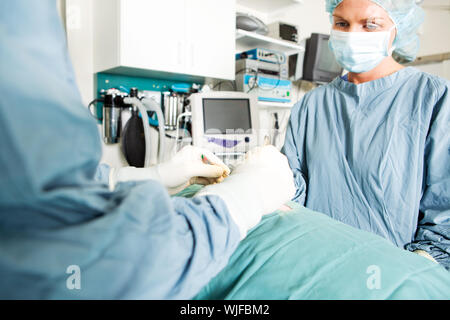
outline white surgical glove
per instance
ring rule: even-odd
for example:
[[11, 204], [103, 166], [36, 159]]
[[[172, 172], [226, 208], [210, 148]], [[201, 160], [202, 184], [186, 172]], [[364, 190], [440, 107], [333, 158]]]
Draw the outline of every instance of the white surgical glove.
[[230, 169], [218, 158], [210, 151], [191, 146], [186, 146], [167, 162], [147, 168], [126, 167], [118, 169], [111, 168], [109, 179], [109, 183], [110, 189], [114, 189], [117, 183], [128, 181], [156, 180], [162, 183], [172, 194], [180, 191], [189, 185], [194, 183], [205, 184], [221, 182], [225, 176], [229, 175]]
[[293, 198], [296, 190], [295, 188], [293, 174], [290, 168], [286, 157], [282, 154], [273, 146], [266, 146], [264, 147], [258, 147], [248, 152], [244, 161], [234, 169], [230, 176], [223, 183], [207, 186], [200, 191], [196, 196], [216, 195], [224, 201], [232, 218], [239, 228], [241, 235], [241, 239], [245, 237], [249, 229], [258, 224], [263, 215], [271, 213], [278, 209], [286, 202]]

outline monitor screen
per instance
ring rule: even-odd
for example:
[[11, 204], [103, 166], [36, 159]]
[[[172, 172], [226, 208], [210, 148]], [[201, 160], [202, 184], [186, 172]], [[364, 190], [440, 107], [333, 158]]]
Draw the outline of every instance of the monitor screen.
[[206, 98], [203, 101], [203, 108], [204, 128], [205, 132], [209, 130], [218, 130], [223, 134], [227, 133], [227, 130], [242, 130], [248, 133], [248, 130], [252, 128], [250, 110], [250, 103], [249, 99], [230, 99]]
[[335, 57], [333, 53], [329, 48], [328, 43], [328, 39], [326, 38], [320, 38], [319, 40], [318, 49], [319, 53], [318, 51], [317, 69], [321, 70], [326, 72], [337, 73], [341, 72], [341, 67], [336, 61]]

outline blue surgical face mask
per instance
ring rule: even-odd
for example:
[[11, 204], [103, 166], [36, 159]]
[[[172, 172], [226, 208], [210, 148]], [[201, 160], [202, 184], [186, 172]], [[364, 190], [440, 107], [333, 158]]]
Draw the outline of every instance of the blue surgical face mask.
[[334, 30], [332, 30], [329, 42], [330, 49], [333, 51], [337, 61], [342, 67], [351, 72], [356, 73], [361, 73], [369, 71], [375, 68], [384, 59], [392, 54], [394, 48], [389, 50], [389, 47], [391, 32], [395, 27], [394, 25], [389, 31], [377, 32], [345, 32]]

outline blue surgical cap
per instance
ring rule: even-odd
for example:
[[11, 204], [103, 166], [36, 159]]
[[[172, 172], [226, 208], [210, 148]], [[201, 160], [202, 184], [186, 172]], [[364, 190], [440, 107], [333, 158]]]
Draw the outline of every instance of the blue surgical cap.
[[[385, 9], [395, 24], [397, 31], [397, 35], [393, 45], [395, 46], [394, 54], [403, 61], [406, 62], [414, 61], [419, 49], [419, 39], [417, 33], [418, 27], [423, 23], [425, 14], [421, 7], [416, 4], [416, 0], [370, 0]], [[334, 10], [343, 0], [326, 0], [326, 10], [331, 16]]]

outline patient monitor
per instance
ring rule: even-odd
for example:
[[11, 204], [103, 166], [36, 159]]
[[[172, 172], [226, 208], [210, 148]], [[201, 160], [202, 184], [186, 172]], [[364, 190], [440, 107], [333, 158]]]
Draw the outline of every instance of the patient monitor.
[[239, 92], [227, 92], [222, 91], [218, 92], [197, 93], [190, 96], [192, 116], [192, 131], [193, 145], [210, 150], [227, 163], [231, 164], [233, 159], [239, 159], [249, 150], [254, 147], [258, 146], [259, 116], [256, 99], [255, 97], [245, 93]]

